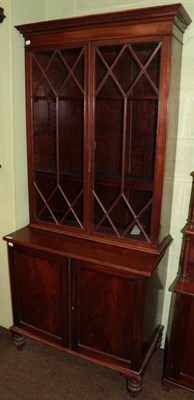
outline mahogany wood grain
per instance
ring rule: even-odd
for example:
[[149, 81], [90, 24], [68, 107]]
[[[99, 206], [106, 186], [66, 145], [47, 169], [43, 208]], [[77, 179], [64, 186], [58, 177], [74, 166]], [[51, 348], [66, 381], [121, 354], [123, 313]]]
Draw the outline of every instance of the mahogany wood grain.
[[92, 15], [80, 17], [73, 18], [69, 18], [65, 20], [60, 20], [47, 21], [39, 23], [35, 23], [26, 25], [21, 25], [17, 27], [19, 31], [25, 35], [30, 32], [35, 33], [39, 36], [42, 31], [47, 30], [49, 31], [62, 30], [78, 29], [79, 27], [86, 28], [95, 26], [102, 25], [106, 26], [107, 24], [114, 27], [118, 25], [125, 24], [130, 25], [136, 25], [146, 20], [147, 24], [150, 24], [150, 20], [158, 22], [170, 21], [172, 22], [175, 18], [175, 23], [183, 33], [191, 21], [189, 16], [181, 4], [177, 3], [178, 4], [173, 4], [156, 7], [143, 8], [131, 10], [127, 10], [113, 13], [106, 13], [99, 15]]
[[[52, 254], [46, 254], [40, 251], [14, 246], [9, 248], [10, 270], [13, 293], [12, 301], [14, 310], [14, 323], [26, 330], [32, 330], [42, 336], [47, 336], [54, 341], [61, 343], [67, 347], [69, 339], [68, 306], [68, 279], [67, 260]], [[64, 315], [65, 321], [65, 325], [61, 319], [61, 315]]]
[[142, 358], [142, 331], [143, 317], [142, 312], [144, 301], [144, 280], [136, 276], [132, 276], [127, 279], [117, 275], [100, 272], [97, 265], [91, 271], [90, 264], [79, 262], [73, 262], [76, 277], [73, 281], [76, 285], [73, 289], [73, 301], [76, 318], [75, 324], [79, 325], [73, 330], [78, 333], [74, 340], [74, 346], [80, 352], [86, 348], [92, 352], [93, 350], [97, 353], [104, 353], [112, 358], [116, 358], [126, 360], [134, 369], [138, 369]]

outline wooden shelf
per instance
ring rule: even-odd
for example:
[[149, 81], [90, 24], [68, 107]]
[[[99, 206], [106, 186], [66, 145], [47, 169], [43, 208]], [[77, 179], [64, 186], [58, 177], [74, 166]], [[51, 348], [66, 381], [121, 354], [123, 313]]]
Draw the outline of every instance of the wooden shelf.
[[82, 101], [83, 103], [84, 97], [85, 96], [81, 97], [77, 97], [71, 96], [73, 97], [59, 96], [55, 96], [54, 92], [51, 96], [32, 96], [32, 98], [34, 102], [43, 101], [56, 103], [56, 98], [58, 97], [60, 102], [60, 100], [65, 101], [74, 101], [72, 100], [78, 101]]
[[[156, 96], [130, 96], [130, 95], [126, 98], [130, 101], [148, 101], [158, 101], [158, 97]], [[122, 95], [119, 97], [106, 97], [108, 98], [101, 96], [103, 97], [101, 97], [97, 95], [96, 97], [96, 101], [104, 101], [108, 102], [115, 101], [123, 101], [124, 97]]]
[[[66, 171], [62, 170], [59, 175], [64, 182], [64, 180], [71, 181], [83, 181], [83, 175], [80, 173], [76, 172], [72, 172], [70, 173]], [[35, 171], [35, 177], [38, 176], [44, 177], [48, 179], [50, 178], [54, 179], [57, 175], [57, 171], [55, 169], [43, 170], [38, 169], [36, 170]]]
[[[125, 182], [125, 186], [133, 189], [136, 190], [152, 192], [153, 190], [153, 183], [149, 181], [142, 179], [131, 178], [126, 176]], [[107, 186], [120, 187], [121, 183], [121, 181], [119, 177], [111, 177], [110, 175], [100, 174], [96, 174], [94, 178], [94, 185], [103, 185]], [[73, 172], [68, 172], [64, 170], [60, 170], [60, 176], [62, 180], [75, 181], [83, 180], [83, 177], [81, 173]], [[35, 176], [44, 176], [48, 178], [50, 177], [53, 178], [57, 175], [57, 171], [54, 169], [43, 170], [38, 168], [35, 172]]]

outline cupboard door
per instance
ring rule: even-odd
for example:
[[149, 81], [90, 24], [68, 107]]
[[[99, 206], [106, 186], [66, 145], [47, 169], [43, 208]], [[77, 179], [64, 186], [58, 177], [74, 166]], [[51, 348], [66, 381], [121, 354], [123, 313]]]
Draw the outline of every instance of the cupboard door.
[[35, 250], [18, 247], [14, 245], [15, 246], [9, 249], [11, 282], [12, 286], [12, 298], [14, 314], [14, 325], [19, 327], [33, 334], [64, 345], [68, 346], [68, 332], [69, 328], [68, 305], [68, 277], [67, 260], [60, 257]]
[[97, 46], [93, 48], [95, 61], [94, 94], [94, 170], [93, 193], [93, 233], [100, 235], [108, 235], [120, 239], [132, 239], [149, 242], [151, 235], [151, 222], [153, 203], [153, 191], [158, 117], [161, 47], [161, 42], [135, 43], [123, 43]]
[[132, 364], [134, 368], [139, 364], [141, 352], [141, 342], [142, 312], [144, 288], [143, 280], [132, 276], [128, 278], [117, 275], [99, 271], [96, 267], [76, 261], [73, 261], [73, 273], [74, 277], [73, 282], [73, 313], [72, 317], [74, 334], [73, 337], [73, 346], [78, 352], [113, 363], [118, 363], [126, 366]]
[[33, 222], [44, 224], [57, 225], [58, 228], [64, 226], [68, 229], [84, 230], [84, 151], [86, 135], [86, 127], [85, 118], [87, 93], [85, 60], [86, 56], [86, 48], [80, 45], [72, 48], [56, 48], [49, 50], [38, 50], [27, 56], [27, 63], [31, 71], [31, 78], [28, 82], [32, 95], [32, 101], [29, 107], [32, 121], [32, 134], [29, 130], [29, 140], [32, 147], [33, 173], [31, 202], [33, 211]]
[[193, 340], [194, 332], [194, 300], [193, 296], [189, 295], [184, 295], [181, 293], [175, 293], [176, 298], [174, 311], [173, 322], [169, 345], [167, 362], [165, 370], [164, 379], [165, 382], [174, 384], [181, 385], [184, 387], [194, 389], [194, 365], [193, 361], [194, 357], [194, 344]]
[[192, 297], [191, 299], [190, 312], [188, 316], [188, 325], [185, 334], [184, 346], [183, 353], [183, 357], [182, 366], [180, 374], [180, 381], [188, 386], [193, 388], [194, 390], [194, 344], [193, 340], [194, 336], [194, 298]]
[[176, 296], [175, 310], [172, 330], [169, 349], [169, 354], [165, 377], [176, 384], [177, 383], [194, 390], [194, 340], [193, 342], [194, 334], [194, 300], [193, 296], [177, 293]]

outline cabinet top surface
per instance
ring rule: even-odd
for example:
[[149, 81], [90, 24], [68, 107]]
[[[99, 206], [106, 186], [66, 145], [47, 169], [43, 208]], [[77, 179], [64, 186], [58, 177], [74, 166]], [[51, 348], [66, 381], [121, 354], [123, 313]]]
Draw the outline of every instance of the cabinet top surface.
[[135, 25], [143, 23], [149, 24], [151, 22], [169, 22], [174, 23], [183, 33], [192, 20], [180, 2], [176, 4], [172, 4], [160, 6], [135, 9], [109, 13], [80, 16], [63, 19], [59, 19], [28, 24], [20, 25], [15, 27], [26, 37], [31, 33], [38, 35], [45, 32], [54, 31], [59, 31], [61, 30], [66, 31], [78, 29], [87, 29], [91, 26], [101, 27], [109, 25]]
[[123, 273], [132, 273], [146, 277], [149, 277], [157, 266], [163, 255], [165, 250], [159, 254], [154, 254], [146, 252], [134, 250], [106, 244], [95, 242], [85, 239], [49, 232], [43, 230], [31, 228], [27, 226], [13, 233], [4, 237], [4, 239], [9, 243], [14, 244], [33, 249], [44, 251], [48, 253], [56, 254], [60, 256], [64, 256], [104, 266], [106, 268], [112, 268], [115, 270], [123, 271]]

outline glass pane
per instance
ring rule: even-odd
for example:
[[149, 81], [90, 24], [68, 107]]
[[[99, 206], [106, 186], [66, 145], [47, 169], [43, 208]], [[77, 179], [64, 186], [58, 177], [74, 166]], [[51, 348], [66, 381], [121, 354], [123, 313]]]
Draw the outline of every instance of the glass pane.
[[122, 97], [122, 89], [119, 89], [118, 85], [116, 83], [112, 78], [113, 77], [108, 77], [104, 83], [101, 87], [98, 94], [97, 98], [111, 99], [121, 99]]
[[158, 45], [158, 43], [135, 43], [137, 44], [132, 44], [131, 46], [136, 55], [142, 64], [145, 65], [149, 60], [151, 56], [157, 47]]
[[[82, 177], [73, 176], [69, 176], [66, 174], [61, 175], [61, 188], [66, 200], [66, 202], [68, 206], [64, 211], [62, 216], [61, 223], [65, 225], [75, 226], [79, 226], [79, 220], [81, 225], [83, 218], [83, 181]], [[78, 221], [76, 218], [77, 215]]]
[[45, 79], [44, 72], [52, 57], [53, 52], [49, 51], [50, 52], [38, 52], [34, 54], [33, 53], [32, 64], [32, 92], [33, 96], [48, 96], [53, 94], [52, 92], [52, 88], [48, 81]]
[[40, 99], [34, 101], [33, 108], [33, 123], [34, 145], [34, 162], [35, 170], [46, 170], [48, 171], [56, 169], [56, 128], [55, 124], [56, 114], [56, 103], [53, 101], [42, 100]]
[[119, 58], [113, 70], [114, 74], [122, 88], [125, 93], [128, 91], [131, 85], [137, 76], [138, 76], [140, 69], [136, 62], [130, 53], [128, 48], [126, 48], [123, 52], [121, 56]]
[[[157, 43], [147, 43], [143, 44], [134, 44], [131, 46], [136, 55], [144, 67], [147, 63], [146, 72], [149, 75], [147, 76], [143, 74], [137, 82], [133, 91], [133, 95], [153, 95], [158, 93], [153, 89], [159, 89], [160, 66], [160, 45]], [[151, 79], [149, 81], [148, 77]]]
[[160, 72], [159, 74], [160, 68], [160, 51], [158, 51], [147, 68], [147, 73], [148, 71], [149, 76], [152, 80], [157, 88], [159, 89], [159, 84]]
[[109, 176], [111, 178], [116, 178], [120, 177], [121, 171], [122, 142], [123, 116], [123, 102], [119, 100], [103, 100], [98, 98], [96, 101], [95, 128], [95, 173], [97, 178], [100, 174], [101, 175]]
[[[71, 68], [80, 61], [79, 55], [80, 56], [82, 52], [82, 49], [78, 48], [70, 48], [68, 49], [61, 49], [60, 52], [64, 60], [70, 68]], [[83, 70], [83, 65], [82, 68]], [[83, 59], [82, 60], [83, 62]]]
[[84, 55], [83, 53], [81, 57], [79, 57], [79, 62], [77, 62], [74, 68], [74, 76], [77, 80], [77, 81], [80, 85], [80, 86], [84, 91]]
[[142, 75], [136, 82], [132, 89], [131, 93], [131, 96], [136, 97], [156, 97], [156, 93], [155, 88], [148, 80], [145, 76], [146, 75]]
[[[152, 198], [152, 193], [148, 190], [143, 190], [133, 189], [131, 185], [126, 183], [125, 186], [123, 195], [121, 195], [119, 188], [113, 188], [109, 185], [100, 185], [96, 187], [96, 196], [94, 204], [95, 226], [95, 232], [127, 239], [132, 237], [137, 240], [148, 240], [150, 233]], [[102, 204], [101, 199], [105, 199]]]
[[135, 178], [139, 180], [153, 181], [154, 174], [155, 152], [156, 139], [157, 123], [157, 101], [145, 100], [128, 101], [127, 126], [127, 144], [126, 149], [128, 150], [126, 160], [125, 174], [131, 178]]
[[55, 189], [57, 184], [56, 178], [56, 174], [55, 174], [52, 172], [48, 173], [46, 170], [45, 174], [41, 169], [41, 171], [37, 171], [35, 176], [36, 186], [39, 191], [44, 199], [48, 200], [51, 195]]
[[[141, 190], [135, 189], [131, 186], [125, 185], [125, 191], [126, 204], [129, 204], [134, 213], [133, 217], [129, 218], [129, 222], [123, 232], [123, 236], [127, 238], [131, 238], [132, 237], [137, 240], [145, 240], [146, 238], [145, 236], [149, 237], [150, 234], [151, 220], [152, 198], [153, 194], [148, 190]], [[149, 189], [149, 187], [144, 186], [144, 188]]]
[[36, 174], [36, 186], [35, 195], [36, 213], [37, 213], [36, 217], [40, 220], [50, 222], [54, 222], [54, 218], [51, 211], [47, 205], [50, 198], [51, 198], [52, 194], [55, 190], [56, 186], [56, 182], [55, 175], [50, 173], [51, 174], [44, 174], [39, 172], [37, 173]]
[[[47, 51], [40, 51], [33, 54], [33, 58], [40, 67], [44, 70], [45, 70], [50, 61], [53, 54], [53, 51], [51, 50]], [[34, 74], [33, 77], [34, 79]]]
[[59, 104], [58, 116], [59, 136], [59, 152], [60, 172], [70, 174], [74, 173], [80, 176], [84, 175], [83, 174], [83, 131], [84, 115], [83, 111], [84, 107], [83, 100], [66, 100], [60, 99]]
[[98, 51], [98, 55], [97, 57], [101, 58], [108, 66], [112, 66], [116, 59], [119, 55], [121, 51], [123, 46], [121, 45], [113, 45], [111, 46], [105, 46], [99, 47], [97, 51]]
[[76, 82], [71, 76], [65, 84], [61, 92], [61, 93], [60, 97], [71, 98], [71, 99], [75, 98], [75, 99], [79, 98], [83, 98], [83, 94], [80, 89], [80, 88]]
[[65, 79], [68, 75], [68, 70], [65, 65], [60, 55], [60, 51], [59, 53], [57, 52], [52, 58], [52, 59], [47, 70], [47, 75], [49, 79], [49, 81], [54, 89], [55, 89], [56, 93], [59, 93], [63, 83]]
[[95, 82], [96, 80], [95, 84], [95, 88], [98, 89], [99, 85], [101, 84], [107, 73], [107, 68], [104, 64], [102, 60], [97, 55], [96, 62], [96, 71]]

